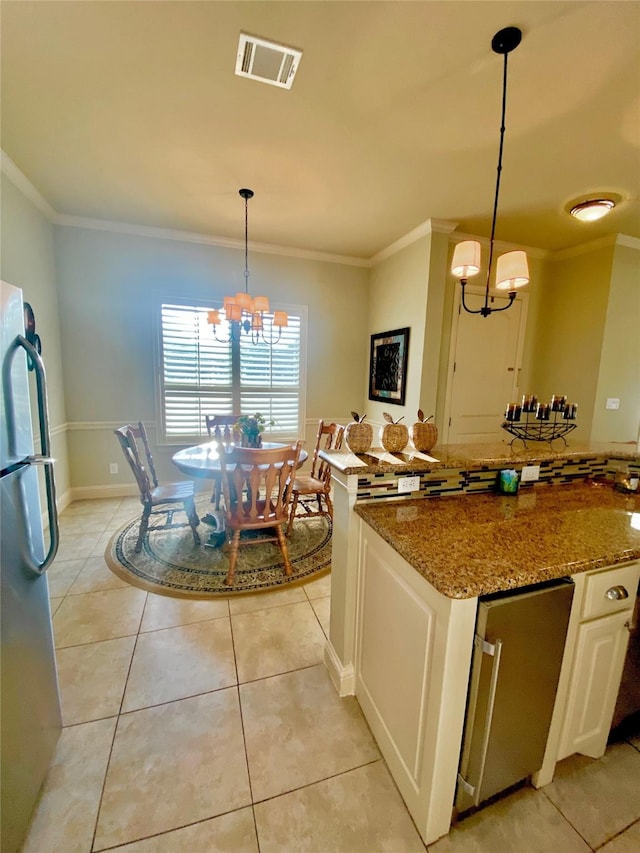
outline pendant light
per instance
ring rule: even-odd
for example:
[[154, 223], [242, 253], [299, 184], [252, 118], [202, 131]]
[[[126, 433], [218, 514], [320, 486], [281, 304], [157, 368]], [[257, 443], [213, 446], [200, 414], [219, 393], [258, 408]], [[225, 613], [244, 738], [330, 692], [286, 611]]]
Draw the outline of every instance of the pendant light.
[[208, 311], [208, 321], [213, 327], [214, 338], [227, 344], [230, 340], [239, 341], [243, 331], [250, 336], [254, 346], [262, 342], [272, 346], [280, 340], [283, 328], [288, 325], [288, 317], [286, 311], [275, 311], [270, 319], [266, 315], [270, 313], [269, 299], [265, 296], [250, 297], [248, 285], [249, 278], [248, 257], [248, 200], [254, 196], [252, 189], [242, 188], [238, 194], [244, 199], [245, 209], [245, 267], [244, 271], [245, 287], [244, 292], [238, 292], [233, 296], [224, 296], [223, 304], [224, 319], [228, 322], [229, 330], [226, 339], [220, 337], [217, 329], [223, 322], [219, 309]]
[[501, 308], [489, 307], [489, 287], [493, 261], [495, 232], [500, 184], [505, 127], [507, 72], [507, 57], [520, 43], [522, 35], [521, 30], [515, 27], [507, 27], [496, 33], [492, 40], [493, 51], [504, 56], [500, 139], [489, 253], [485, 292], [484, 305], [478, 309], [472, 309], [467, 306], [465, 298], [465, 288], [468, 278], [480, 272], [480, 243], [476, 241], [464, 241], [457, 244], [454, 251], [451, 269], [452, 274], [459, 279], [462, 289], [462, 306], [466, 312], [487, 317], [492, 313], [506, 310], [511, 307], [516, 296], [516, 289], [528, 283], [529, 279], [527, 257], [525, 251], [512, 251], [498, 257], [496, 265], [496, 289], [508, 291], [509, 303]]

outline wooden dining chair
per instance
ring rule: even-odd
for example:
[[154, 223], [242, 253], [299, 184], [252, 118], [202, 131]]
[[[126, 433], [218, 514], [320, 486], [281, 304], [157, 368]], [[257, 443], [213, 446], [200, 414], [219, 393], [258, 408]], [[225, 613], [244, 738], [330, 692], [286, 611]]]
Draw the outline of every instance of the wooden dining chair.
[[[290, 514], [286, 534], [289, 535], [294, 523], [297, 509], [300, 504], [304, 512], [298, 517], [308, 517], [326, 515], [333, 519], [333, 506], [330, 493], [331, 487], [331, 466], [318, 455], [320, 450], [337, 450], [341, 448], [345, 428], [335, 423], [326, 424], [320, 419], [318, 428], [310, 475], [299, 474], [290, 490]], [[313, 499], [317, 502], [317, 511], [314, 507]]]
[[[294, 483], [302, 442], [272, 449], [234, 447], [220, 454], [220, 461], [225, 508], [226, 529], [232, 533], [228, 573], [224, 584], [233, 586], [238, 553], [240, 545], [260, 544], [266, 541], [277, 541], [283, 556], [284, 572], [288, 577], [292, 572], [283, 528], [288, 522], [288, 490]], [[241, 532], [273, 528], [275, 534], [266, 537], [241, 539]]]
[[[205, 425], [207, 430], [208, 436], [227, 447], [236, 441], [238, 437], [237, 431], [232, 428], [238, 422], [239, 415], [215, 415], [205, 415]], [[214, 488], [211, 500], [214, 504], [217, 511], [220, 507], [221, 491], [221, 475], [216, 471], [213, 476], [214, 482]]]
[[[126, 459], [133, 473], [140, 492], [140, 499], [143, 507], [135, 553], [141, 552], [143, 540], [148, 530], [150, 515], [167, 513], [167, 525], [171, 524], [176, 503], [182, 505], [192, 531], [195, 545], [201, 544], [197, 528], [199, 521], [195, 508], [194, 497], [195, 486], [193, 482], [183, 481], [159, 485], [144, 423], [140, 421], [137, 425], [128, 424], [114, 430]], [[137, 444], [137, 439], [142, 442], [146, 467]]]

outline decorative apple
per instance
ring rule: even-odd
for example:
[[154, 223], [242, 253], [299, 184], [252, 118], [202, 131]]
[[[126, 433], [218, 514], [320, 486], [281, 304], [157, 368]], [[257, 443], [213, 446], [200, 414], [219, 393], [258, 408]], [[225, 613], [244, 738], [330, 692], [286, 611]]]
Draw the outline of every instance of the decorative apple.
[[351, 413], [354, 420], [347, 425], [345, 431], [345, 440], [350, 450], [354, 453], [359, 454], [366, 453], [370, 447], [373, 439], [373, 429], [371, 425], [364, 422], [366, 415], [360, 416], [357, 412], [353, 411]]
[[402, 417], [395, 422], [390, 414], [383, 412], [383, 417], [387, 422], [380, 430], [380, 441], [384, 449], [390, 453], [402, 451], [407, 445], [409, 438], [408, 430], [405, 424], [401, 424]]
[[430, 422], [434, 415], [425, 418], [423, 412], [420, 408], [417, 413], [418, 421], [411, 426], [411, 440], [416, 450], [420, 452], [427, 452], [433, 448], [437, 442], [438, 438], [438, 431], [436, 425]]

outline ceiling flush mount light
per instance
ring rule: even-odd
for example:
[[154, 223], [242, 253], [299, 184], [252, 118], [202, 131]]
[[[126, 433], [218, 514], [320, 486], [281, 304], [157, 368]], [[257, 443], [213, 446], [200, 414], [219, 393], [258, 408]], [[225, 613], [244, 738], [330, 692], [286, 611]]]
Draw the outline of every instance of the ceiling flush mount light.
[[570, 208], [570, 215], [579, 220], [585, 222], [592, 222], [600, 219], [607, 215], [615, 206], [615, 202], [609, 198], [599, 198], [595, 199], [590, 199], [575, 205]]
[[[208, 321], [213, 327], [214, 338], [226, 342], [232, 340], [239, 341], [243, 331], [251, 337], [252, 343], [256, 345], [261, 342], [272, 345], [278, 342], [282, 334], [282, 329], [288, 325], [288, 317], [286, 311], [275, 311], [271, 317], [268, 297], [264, 296], [250, 297], [248, 287], [249, 274], [248, 263], [248, 200], [254, 196], [254, 191], [244, 188], [239, 190], [239, 195], [244, 199], [245, 209], [245, 290], [232, 296], [224, 296], [223, 307], [224, 321], [219, 309], [208, 311]], [[217, 327], [226, 321], [229, 327], [226, 339], [218, 336]], [[270, 326], [268, 336], [266, 332], [266, 326]]]
[[490, 249], [486, 281], [484, 305], [478, 309], [471, 309], [467, 306], [465, 298], [465, 288], [468, 278], [480, 272], [480, 243], [476, 241], [464, 241], [456, 245], [452, 262], [451, 271], [454, 276], [459, 278], [462, 289], [462, 305], [465, 311], [487, 317], [492, 313], [506, 310], [512, 305], [516, 295], [516, 289], [528, 283], [529, 277], [526, 253], [522, 251], [513, 251], [502, 255], [497, 259], [495, 288], [509, 292], [509, 303], [501, 308], [489, 308], [489, 289], [494, 250], [494, 241], [502, 166], [505, 125], [507, 72], [507, 55], [519, 45], [522, 35], [521, 30], [515, 27], [507, 27], [496, 33], [492, 40], [493, 52], [504, 55], [501, 126], [498, 162], [490, 241]]

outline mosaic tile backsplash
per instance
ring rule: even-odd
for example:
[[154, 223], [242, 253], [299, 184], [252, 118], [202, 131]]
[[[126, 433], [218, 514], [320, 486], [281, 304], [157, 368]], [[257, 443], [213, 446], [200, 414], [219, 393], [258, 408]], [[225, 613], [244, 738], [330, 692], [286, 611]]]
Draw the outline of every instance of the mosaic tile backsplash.
[[[483, 493], [495, 491], [498, 472], [501, 467], [484, 466], [471, 470], [441, 468], [430, 472], [414, 471], [408, 468], [400, 473], [390, 473], [368, 474], [358, 478], [357, 501], [414, 499], [419, 496], [425, 498], [466, 493]], [[520, 491], [547, 485], [560, 485], [588, 479], [601, 478], [613, 479], [616, 471], [621, 469], [636, 472], [640, 471], [640, 462], [590, 455], [580, 458], [542, 460], [540, 464], [540, 476], [538, 481], [520, 484]], [[406, 477], [418, 476], [420, 480], [420, 491], [404, 494], [398, 494], [398, 480], [399, 476]], [[514, 465], [518, 471], [522, 466]]]

